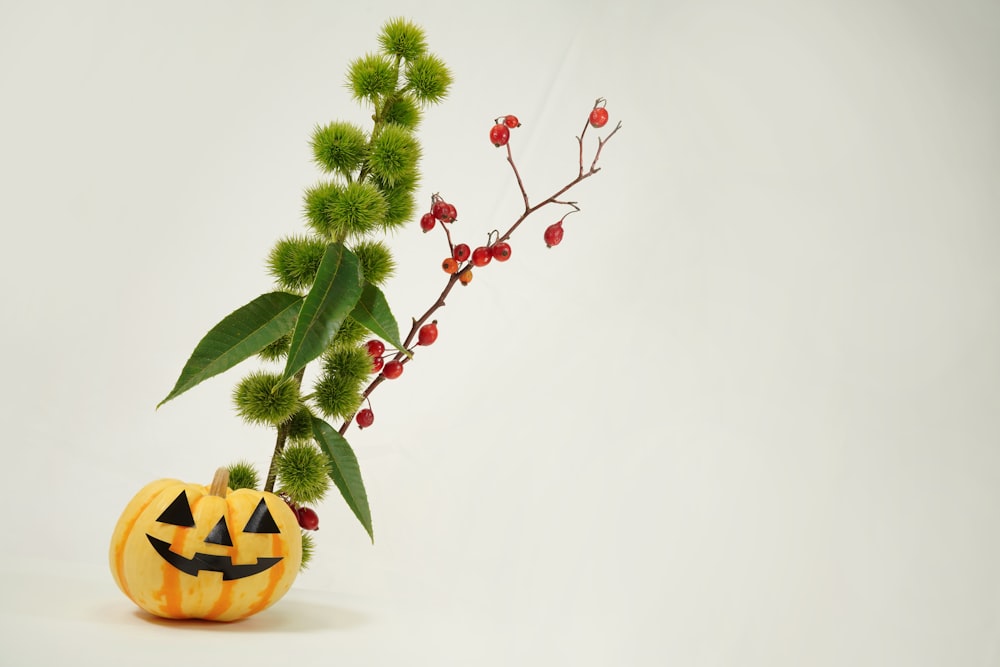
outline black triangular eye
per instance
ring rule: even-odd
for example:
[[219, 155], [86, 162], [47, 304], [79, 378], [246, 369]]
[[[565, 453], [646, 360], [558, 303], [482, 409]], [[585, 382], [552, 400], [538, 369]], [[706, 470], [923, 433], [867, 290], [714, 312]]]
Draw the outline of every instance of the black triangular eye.
[[229, 546], [233, 546], [233, 544], [225, 521], [225, 517], [222, 517], [212, 529], [204, 541], [207, 543]]
[[275, 522], [266, 504], [265, 500], [262, 497], [247, 523], [244, 532], [249, 533], [265, 533], [276, 534], [280, 533], [280, 529]]
[[194, 527], [195, 523], [185, 491], [182, 491], [175, 499], [161, 514], [157, 519], [158, 522], [185, 527]]

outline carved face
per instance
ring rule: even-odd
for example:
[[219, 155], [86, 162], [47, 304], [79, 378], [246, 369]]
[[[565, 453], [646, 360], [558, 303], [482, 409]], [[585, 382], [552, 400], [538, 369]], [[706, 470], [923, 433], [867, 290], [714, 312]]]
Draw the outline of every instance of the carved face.
[[301, 535], [295, 515], [282, 500], [273, 494], [249, 490], [227, 491], [225, 497], [210, 494], [205, 487], [171, 480], [160, 480], [147, 486], [132, 500], [119, 521], [112, 539], [110, 556], [112, 572], [122, 591], [141, 607], [154, 614], [170, 618], [200, 618], [216, 620], [233, 620], [259, 612], [277, 600], [288, 590], [298, 571], [301, 560]]
[[[222, 572], [224, 581], [238, 579], [265, 571], [282, 560], [282, 556], [272, 557], [258, 557], [257, 562], [253, 564], [234, 564], [231, 556], [197, 552], [190, 559], [171, 551], [169, 542], [147, 534], [149, 542], [165, 561], [185, 573], [196, 577], [201, 571]], [[157, 522], [186, 528], [197, 528], [185, 490], [181, 492], [177, 497], [157, 519]], [[261, 498], [254, 511], [243, 530], [243, 533], [280, 534], [280, 530], [272, 517], [265, 500]], [[230, 547], [234, 545], [224, 514], [213, 526], [204, 540], [206, 544], [224, 545]]]

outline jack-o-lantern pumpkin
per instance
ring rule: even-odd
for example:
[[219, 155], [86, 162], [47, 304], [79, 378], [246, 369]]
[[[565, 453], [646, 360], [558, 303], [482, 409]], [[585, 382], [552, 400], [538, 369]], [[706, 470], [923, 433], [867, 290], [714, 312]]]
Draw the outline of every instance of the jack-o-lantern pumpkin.
[[286, 593], [300, 569], [302, 551], [300, 530], [295, 514], [282, 499], [274, 494], [247, 489], [232, 491], [227, 488], [228, 474], [225, 468], [218, 470], [211, 488], [170, 479], [154, 481], [141, 490], [127, 505], [113, 533], [110, 550], [110, 564], [114, 579], [125, 595], [149, 613], [166, 618], [193, 618], [228, 621], [244, 618], [267, 608]]

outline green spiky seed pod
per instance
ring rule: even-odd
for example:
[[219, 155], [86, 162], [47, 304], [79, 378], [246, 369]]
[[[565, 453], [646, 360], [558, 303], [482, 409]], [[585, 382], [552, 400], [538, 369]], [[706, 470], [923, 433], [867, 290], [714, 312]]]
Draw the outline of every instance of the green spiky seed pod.
[[229, 474], [228, 487], [233, 490], [242, 489], [257, 489], [259, 484], [259, 476], [255, 467], [250, 463], [246, 461], [238, 461], [228, 467]]
[[330, 172], [338, 172], [347, 175], [359, 168], [366, 155], [367, 149], [367, 142], [365, 134], [361, 129], [351, 123], [339, 121], [315, 129], [312, 140], [312, 145], [315, 162], [322, 168]]
[[383, 222], [387, 209], [387, 202], [375, 185], [367, 182], [353, 182], [348, 184], [327, 209], [327, 215], [333, 239], [343, 239], [362, 236], [374, 230]]
[[324, 372], [359, 383], [367, 378], [371, 372], [372, 365], [370, 356], [366, 349], [357, 346], [348, 348], [338, 348], [325, 354], [323, 359]]
[[283, 381], [280, 374], [256, 371], [243, 378], [234, 391], [233, 396], [238, 414], [248, 423], [277, 425], [288, 419], [298, 407], [300, 401], [298, 388], [293, 381]]
[[392, 275], [395, 269], [395, 262], [388, 247], [382, 241], [368, 240], [355, 245], [352, 250], [359, 260], [363, 277], [369, 283], [376, 285], [381, 285]]
[[258, 352], [258, 356], [262, 359], [268, 361], [278, 361], [284, 359], [290, 346], [291, 334], [289, 333], [279, 338], [272, 343], [266, 346]]
[[285, 429], [288, 440], [294, 442], [309, 442], [313, 439], [312, 422], [313, 414], [306, 406], [302, 406], [282, 425]]
[[351, 317], [347, 317], [341, 325], [334, 337], [332, 344], [332, 348], [348, 347], [355, 346], [363, 340], [369, 335], [369, 330]]
[[324, 182], [307, 189], [304, 196], [304, 208], [308, 224], [319, 236], [325, 239], [331, 239], [335, 237], [333, 227], [328, 212], [333, 205], [340, 197], [345, 187], [337, 182]]
[[328, 458], [314, 445], [309, 443], [293, 443], [286, 446], [277, 459], [276, 470], [281, 489], [295, 504], [313, 503], [322, 499], [329, 487], [330, 483]]
[[296, 292], [303, 292], [308, 290], [315, 278], [319, 266], [326, 250], [326, 245], [319, 237], [302, 235], [283, 238], [277, 242], [271, 251], [267, 261], [268, 269], [281, 288]]
[[388, 57], [378, 54], [367, 54], [350, 63], [348, 74], [348, 84], [353, 93], [355, 99], [366, 99], [373, 102], [383, 96], [393, 93], [396, 87], [398, 74], [396, 67]]
[[[326, 370], [319, 378], [314, 387], [315, 403], [327, 418], [350, 419], [362, 405], [362, 381], [371, 373], [372, 367], [371, 359], [365, 350], [358, 348], [334, 347], [333, 351], [327, 359]], [[363, 362], [363, 375], [358, 377], [356, 363], [359, 360]], [[346, 359], [347, 363], [330, 364], [330, 359]], [[334, 370], [338, 365], [347, 371], [340, 374]], [[363, 358], [348, 354], [353, 350], [357, 351]], [[349, 353], [343, 357], [339, 357], [343, 353]]]
[[403, 94], [386, 97], [382, 112], [382, 118], [384, 122], [394, 124], [410, 130], [416, 129], [422, 118], [422, 113], [416, 102], [411, 96]]
[[413, 23], [403, 18], [393, 18], [385, 23], [378, 38], [380, 45], [385, 53], [408, 60], [413, 60], [422, 55], [426, 50], [426, 43], [423, 30]]
[[325, 416], [332, 419], [350, 419], [361, 406], [363, 401], [360, 384], [329, 374], [320, 377], [315, 386], [315, 400], [316, 404]]
[[410, 131], [398, 125], [386, 124], [378, 134], [372, 140], [368, 162], [371, 172], [389, 185], [394, 184], [397, 179], [407, 176], [415, 170], [420, 156], [420, 147], [419, 143]]
[[302, 536], [301, 545], [302, 549], [302, 553], [300, 565], [300, 569], [306, 569], [311, 561], [315, 551], [315, 544], [313, 536], [306, 531], [302, 531]]
[[426, 54], [408, 63], [406, 69], [407, 89], [413, 93], [418, 100], [424, 103], [439, 103], [445, 98], [452, 81], [452, 76], [447, 66], [441, 58], [431, 54]]
[[388, 231], [401, 227], [414, 219], [414, 215], [417, 208], [417, 202], [414, 194], [419, 183], [418, 171], [414, 171], [398, 179], [391, 185], [377, 178], [374, 179], [387, 202], [387, 211], [382, 224], [383, 230]]

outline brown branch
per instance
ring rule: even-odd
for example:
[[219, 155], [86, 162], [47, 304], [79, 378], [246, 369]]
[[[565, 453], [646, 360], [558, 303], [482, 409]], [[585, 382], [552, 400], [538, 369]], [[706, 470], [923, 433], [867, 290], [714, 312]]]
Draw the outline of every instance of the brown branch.
[[509, 141], [506, 145], [507, 153], [507, 162], [511, 165], [524, 202], [525, 211], [530, 210], [529, 198], [521, 177], [517, 169], [513, 159], [511, 145]]
[[[588, 171], [583, 170], [583, 138], [589, 125], [589, 119], [578, 139], [580, 147], [579, 168], [578, 175], [547, 198], [534, 206], [530, 206], [526, 189], [513, 157], [509, 142], [507, 146], [507, 160], [512, 169], [523, 198], [525, 209], [506, 232], [498, 237], [494, 243], [507, 240], [526, 218], [549, 204], [569, 206], [573, 209], [565, 215], [581, 211], [576, 201], [561, 201], [559, 197], [586, 179], [601, 171], [597, 164], [603, 147], [621, 127], [620, 121], [612, 132], [602, 139], [598, 138], [598, 146]], [[459, 280], [459, 276], [470, 267], [472, 263], [468, 262], [451, 275], [438, 297], [420, 317], [413, 319], [411, 327], [403, 342], [403, 350], [398, 351], [392, 358], [405, 365], [413, 360], [414, 350], [410, 347], [421, 326], [441, 308], [446, 305], [445, 300]], [[381, 373], [362, 391], [362, 399], [367, 399], [370, 395], [386, 378]], [[342, 424], [339, 430], [340, 435], [344, 435], [354, 419], [347, 419]], [[450, 232], [445, 228], [450, 249], [453, 249]], [[604, 100], [599, 99], [595, 106]]]
[[590, 173], [595, 173], [600, 170], [596, 166], [603, 148], [606, 143], [621, 129], [622, 125], [620, 121], [619, 121], [616, 126], [606, 137], [598, 139], [598, 147], [595, 153], [595, 155], [590, 168]]

